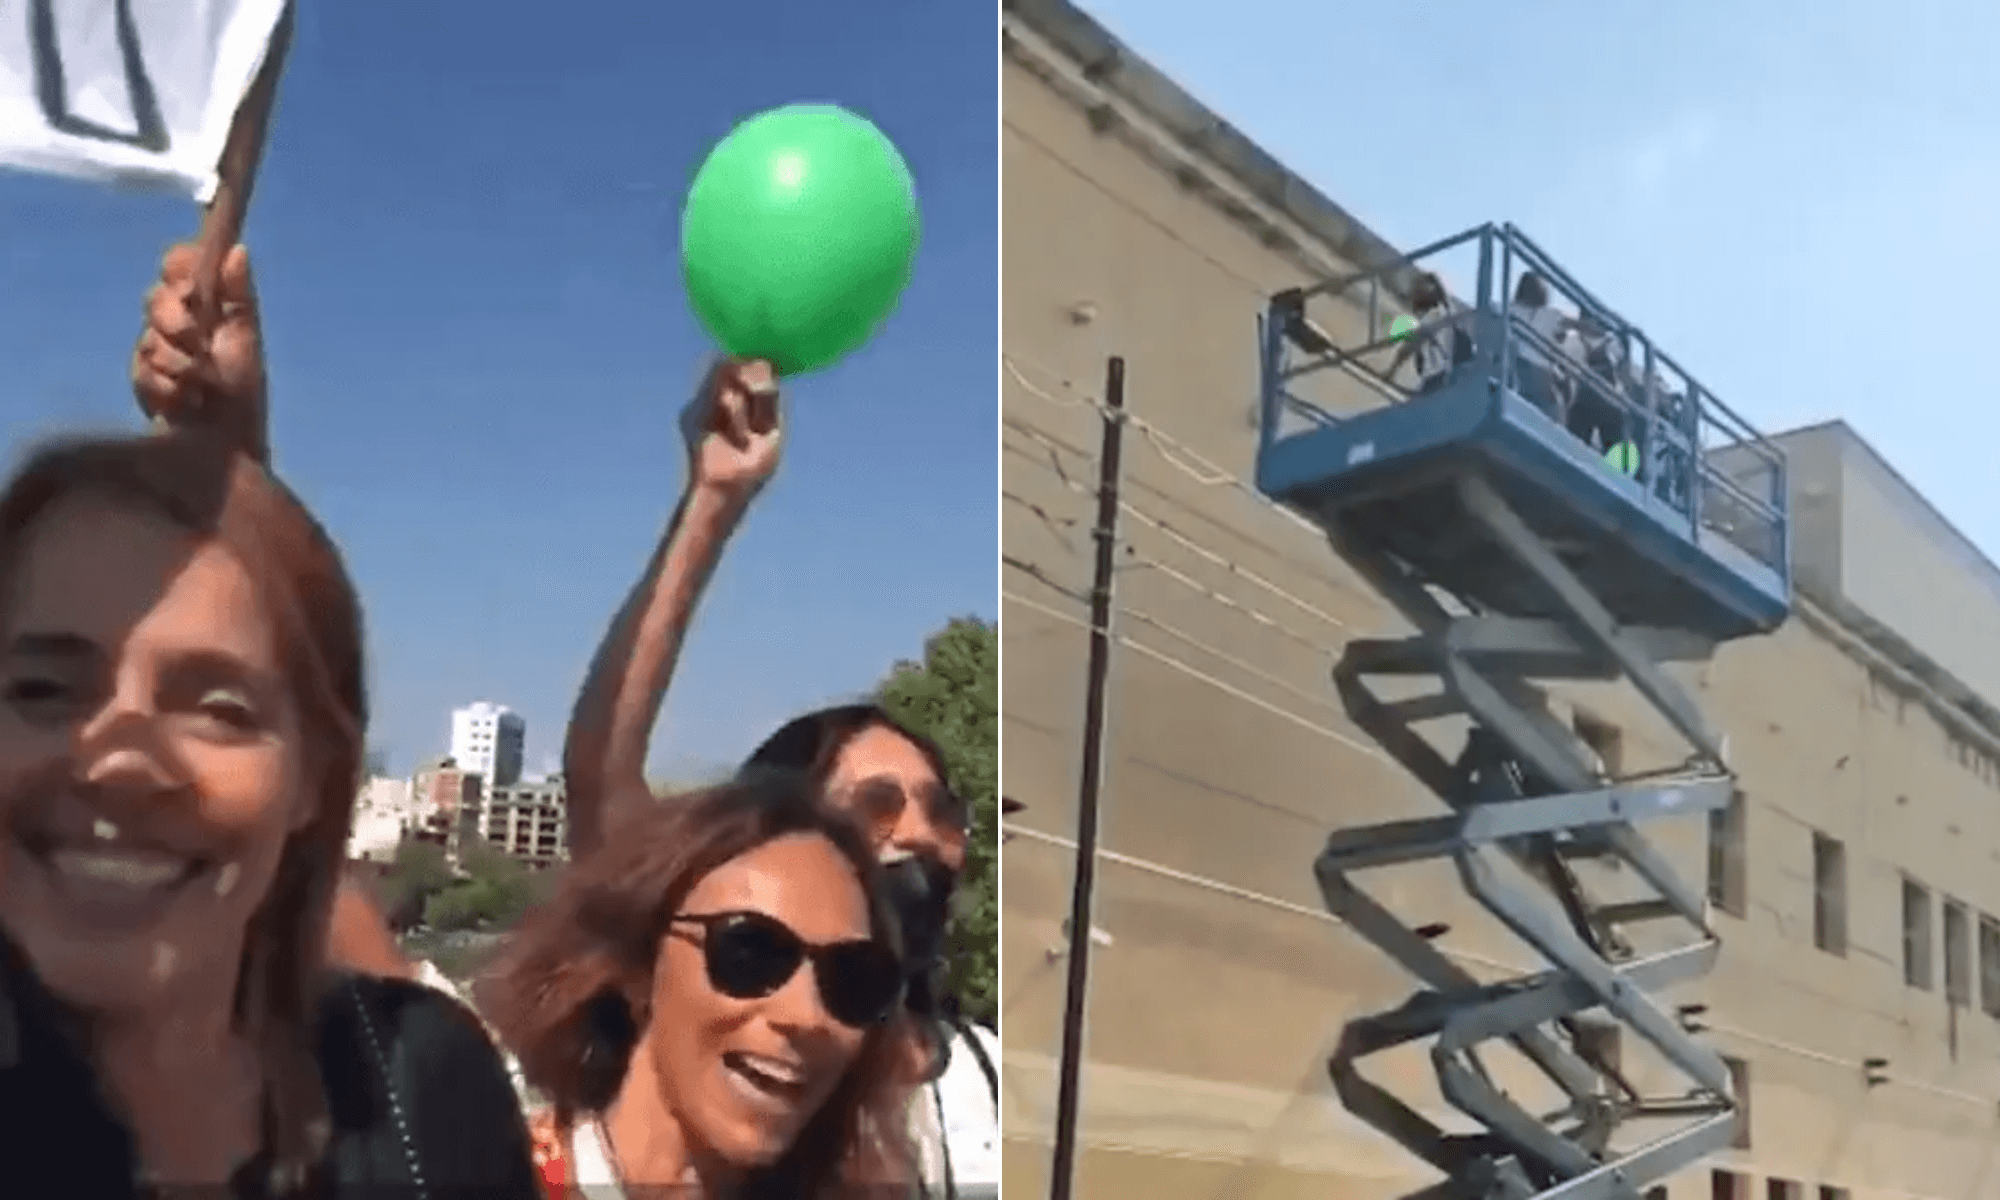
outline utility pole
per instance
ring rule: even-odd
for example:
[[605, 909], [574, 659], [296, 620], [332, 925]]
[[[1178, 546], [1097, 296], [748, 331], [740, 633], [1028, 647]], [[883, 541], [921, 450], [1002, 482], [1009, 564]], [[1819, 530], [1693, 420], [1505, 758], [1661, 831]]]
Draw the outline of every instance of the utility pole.
[[1112, 642], [1111, 629], [1124, 406], [1125, 362], [1120, 356], [1108, 360], [1097, 500], [1095, 573], [1090, 598], [1090, 633], [1072, 904], [1067, 930], [1068, 946], [1067, 976], [1050, 1200], [1071, 1200], [1075, 1170], [1080, 1081], [1083, 1054], [1101, 789], [1103, 771], [1106, 692]]

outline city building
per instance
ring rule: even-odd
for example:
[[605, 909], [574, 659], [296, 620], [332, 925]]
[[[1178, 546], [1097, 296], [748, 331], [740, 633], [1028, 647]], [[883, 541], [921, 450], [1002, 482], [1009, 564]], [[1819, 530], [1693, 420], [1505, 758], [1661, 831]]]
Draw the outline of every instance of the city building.
[[477, 822], [485, 784], [481, 775], [461, 767], [455, 758], [447, 756], [421, 766], [412, 779], [414, 817], [409, 827], [409, 836], [416, 840], [433, 843], [444, 848], [448, 857], [455, 861], [460, 837], [463, 831]]
[[567, 860], [567, 818], [564, 785], [560, 775], [488, 788], [475, 827], [489, 844], [531, 866], [541, 869]]
[[481, 776], [488, 786], [507, 786], [519, 780], [522, 772], [525, 744], [525, 721], [519, 714], [504, 706], [482, 701], [454, 710], [451, 715], [449, 755], [465, 770]]
[[365, 781], [357, 798], [347, 857], [352, 861], [388, 861], [394, 857], [396, 847], [419, 817], [416, 789], [410, 779], [374, 777]]
[[[1310, 529], [1244, 487], [1257, 451], [1258, 322], [1272, 293], [1399, 253], [1064, 0], [1012, 0], [1003, 17], [1003, 220], [1020, 231], [1004, 243], [1004, 771], [1010, 800], [1003, 906], [1005, 1170], [1011, 1191], [1047, 1191], [1062, 1031], [1092, 571], [1092, 495], [1107, 359], [1123, 358], [1129, 407], [1150, 429], [1125, 441], [1123, 520], [1112, 651], [1076, 1194], [1102, 1200], [1181, 1196], [1388, 1200], [1437, 1182], [1417, 1160], [1349, 1114], [1331, 1091], [1327, 1061], [1347, 1021], [1394, 1007], [1418, 990], [1413, 978], [1328, 914], [1311, 868], [1329, 833], [1360, 824], [1440, 815], [1439, 803], [1346, 718], [1327, 671], [1349, 639], [1404, 633], [1394, 612]], [[1686, 879], [1705, 879], [1722, 950], [1716, 970], [1672, 999], [1707, 1006], [1698, 1023], [1733, 1071], [1742, 1119], [1734, 1148], [1671, 1179], [1664, 1200], [1957, 1200], [2000, 1195], [1991, 1160], [2000, 1081], [2000, 573], [1849, 428], [1835, 422], [1782, 436], [1789, 457], [1796, 615], [1773, 635], [1733, 643], [1683, 680], [1728, 737], [1742, 796], [1712, 822], [1664, 823], [1655, 835]], [[1466, 900], [1449, 867], [1383, 871], [1376, 894], [1395, 910], [1436, 922], [1436, 945], [1483, 980], [1519, 973], [1521, 945]], [[1624, 690], [1557, 689], [1558, 709], [1627, 773], [1673, 765], [1671, 742]], [[1373, 1077], [1433, 1120], [1466, 1128], [1441, 1097], [1422, 1046], [1385, 1054]], [[1539, 1081], [1499, 1054], [1490, 1065], [1496, 1085], [1532, 1097]], [[1637, 1043], [1622, 1058], [1636, 1075], [1650, 1070]]]

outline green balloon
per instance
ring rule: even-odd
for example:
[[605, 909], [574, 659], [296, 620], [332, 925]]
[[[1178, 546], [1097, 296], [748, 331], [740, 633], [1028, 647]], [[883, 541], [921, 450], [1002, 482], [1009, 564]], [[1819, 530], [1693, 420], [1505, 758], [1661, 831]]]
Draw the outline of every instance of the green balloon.
[[1617, 444], [1605, 455], [1605, 460], [1612, 469], [1629, 477], [1636, 476], [1640, 465], [1638, 448], [1631, 442], [1625, 441]]
[[1402, 314], [1392, 318], [1389, 329], [1389, 337], [1394, 341], [1401, 341], [1406, 339], [1417, 329], [1417, 323], [1414, 318], [1406, 314]]
[[759, 114], [740, 124], [714, 148], [693, 179], [682, 213], [682, 264], [689, 299], [698, 318], [726, 352], [735, 357], [767, 360], [788, 377], [830, 365], [864, 344], [895, 307], [908, 281], [920, 235], [912, 174], [897, 149], [871, 122], [833, 105], [792, 105]]

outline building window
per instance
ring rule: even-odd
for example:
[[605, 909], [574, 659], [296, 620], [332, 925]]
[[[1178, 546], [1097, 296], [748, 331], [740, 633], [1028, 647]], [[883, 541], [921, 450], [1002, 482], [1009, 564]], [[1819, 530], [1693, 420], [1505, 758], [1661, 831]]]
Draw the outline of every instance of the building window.
[[1932, 913], [1930, 893], [1924, 886], [1907, 877], [1902, 880], [1902, 927], [1904, 971], [1906, 986], [1929, 992], [1934, 986]]
[[1744, 795], [1739, 791], [1733, 793], [1724, 806], [1711, 812], [1708, 819], [1708, 898], [1717, 909], [1741, 919], [1747, 911], [1746, 827]]
[[1767, 1200], [1803, 1200], [1803, 1186], [1795, 1181], [1772, 1177], [1767, 1179]]
[[1941, 904], [1945, 994], [1948, 1003], [1955, 1007], [1968, 1007], [1971, 1001], [1972, 980], [1968, 910], [1962, 903], [1947, 898]]
[[1847, 1188], [1823, 1184], [1818, 1187], [1818, 1200], [1851, 1200], [1850, 1192]]
[[1978, 954], [1981, 1009], [1989, 1016], [2000, 1017], [2000, 921], [1983, 913], [1978, 920]]
[[1846, 878], [1844, 845], [1838, 840], [1816, 831], [1813, 836], [1814, 940], [1818, 949], [1843, 957], [1847, 950]]
[[1751, 1110], [1751, 1080], [1749, 1064], [1743, 1059], [1725, 1056], [1723, 1060], [1730, 1074], [1731, 1086], [1736, 1106], [1737, 1121], [1731, 1147], [1738, 1150], [1750, 1150], [1752, 1145]]
[[1749, 1200], [1749, 1190], [1747, 1177], [1732, 1171], [1722, 1170], [1711, 1170], [1711, 1200]]

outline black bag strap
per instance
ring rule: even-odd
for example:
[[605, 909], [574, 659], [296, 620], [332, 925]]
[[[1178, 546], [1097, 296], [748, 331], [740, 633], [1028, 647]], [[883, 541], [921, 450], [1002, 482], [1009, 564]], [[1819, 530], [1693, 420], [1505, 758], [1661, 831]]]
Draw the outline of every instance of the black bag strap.
[[977, 1036], [973, 1024], [957, 1018], [954, 1022], [954, 1029], [967, 1046], [986, 1081], [997, 1113], [999, 1106], [999, 1079], [997, 1067], [984, 1045]]
[[349, 973], [338, 976], [329, 998], [348, 1011], [352, 1026], [350, 1044], [343, 1048], [359, 1070], [351, 1074], [329, 1072], [330, 1091], [335, 1079], [367, 1090], [366, 1110], [377, 1115], [362, 1145], [356, 1146], [367, 1163], [366, 1174], [370, 1179], [397, 1178], [403, 1182], [413, 1200], [429, 1200], [430, 1193], [416, 1143], [412, 1111], [407, 1092], [399, 1085], [396, 1067], [401, 1057], [399, 1044], [400, 1022], [386, 991], [372, 981]]

